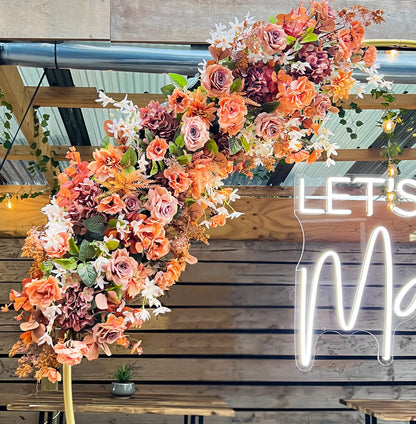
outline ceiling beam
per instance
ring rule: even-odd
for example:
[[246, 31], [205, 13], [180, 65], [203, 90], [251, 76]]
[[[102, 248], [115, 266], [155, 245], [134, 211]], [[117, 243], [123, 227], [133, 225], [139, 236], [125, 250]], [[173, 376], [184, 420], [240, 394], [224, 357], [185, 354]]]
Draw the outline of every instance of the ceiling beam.
[[[71, 108], [102, 108], [101, 103], [94, 101], [98, 97], [96, 88], [92, 87], [40, 87], [38, 92], [34, 101], [34, 105], [48, 107]], [[348, 110], [350, 102], [356, 103], [362, 109], [385, 109], [382, 105], [384, 101], [382, 98], [376, 99], [367, 94], [361, 99], [352, 95], [350, 100], [341, 105]], [[165, 97], [160, 94], [142, 93], [138, 94], [132, 93], [127, 95], [129, 100], [132, 100], [134, 104], [140, 107], [144, 107], [152, 100], [161, 102], [165, 101]], [[391, 104], [391, 108], [416, 109], [416, 94], [395, 94], [396, 101]], [[110, 97], [116, 100], [124, 99], [125, 93], [105, 93]], [[30, 98], [33, 94], [35, 88], [29, 86], [24, 88]], [[110, 103], [106, 108], [115, 108]]]
[[[34, 129], [34, 122], [33, 105], [30, 109], [23, 122], [22, 121], [26, 110], [30, 102], [31, 96], [26, 92], [24, 84], [16, 66], [0, 66], [0, 86], [7, 100], [13, 106], [13, 113], [17, 121], [22, 123], [21, 131], [29, 145], [25, 146], [27, 151], [26, 160], [36, 161], [39, 163], [43, 156], [51, 157], [50, 147], [49, 143], [42, 143], [43, 133], [42, 127], [39, 124], [39, 135], [35, 138]], [[54, 181], [59, 172], [56, 168], [52, 166], [51, 159], [46, 164], [41, 166], [46, 169], [43, 174], [49, 186], [52, 188], [54, 187]], [[42, 155], [35, 155], [35, 151], [40, 149]], [[34, 150], [29, 146], [35, 146]]]
[[[376, 149], [338, 149], [338, 155], [333, 158], [337, 162], [343, 162], [347, 161], [358, 162], [382, 162], [387, 160], [383, 155], [384, 149], [378, 148]], [[21, 145], [14, 145], [8, 157], [8, 160], [33, 160], [29, 146]], [[66, 161], [66, 155], [70, 146], [63, 146], [50, 146], [50, 153], [55, 161]], [[82, 160], [89, 161], [93, 159], [92, 153], [99, 147], [95, 146], [76, 146], [77, 150], [81, 155]], [[416, 148], [407, 148], [403, 150], [402, 155], [398, 156], [398, 159], [403, 160], [416, 160]], [[6, 150], [3, 146], [0, 146], [0, 158], [4, 157]], [[326, 157], [322, 157], [317, 161], [320, 162], [325, 161]]]

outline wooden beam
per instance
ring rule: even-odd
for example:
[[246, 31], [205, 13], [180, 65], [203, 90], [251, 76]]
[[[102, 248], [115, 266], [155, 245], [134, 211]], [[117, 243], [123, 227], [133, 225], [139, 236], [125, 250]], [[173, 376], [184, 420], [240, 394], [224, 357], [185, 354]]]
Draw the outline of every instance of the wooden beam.
[[[96, 102], [97, 94], [97, 89], [92, 87], [40, 87], [38, 92], [34, 101], [34, 106], [73, 108], [102, 108], [101, 103]], [[349, 103], [354, 102], [362, 109], [385, 109], [381, 104], [384, 100], [382, 98], [376, 99], [368, 94], [361, 99], [352, 95], [349, 100], [341, 104], [345, 109], [349, 109]], [[161, 102], [165, 101], [165, 97], [160, 94], [138, 93], [129, 93], [128, 98], [135, 104], [140, 107], [144, 107], [152, 100]], [[396, 101], [392, 103], [391, 108], [416, 109], [416, 94], [396, 94]], [[108, 96], [116, 100], [124, 99], [125, 93], [107, 93]], [[24, 89], [29, 97], [33, 95], [35, 87], [28, 86]], [[110, 103], [107, 108], [113, 107]]]
[[49, 187], [48, 186], [40, 185], [0, 185], [0, 195], [5, 194], [16, 195], [27, 194], [31, 195], [30, 194], [48, 191]]
[[[50, 147], [48, 143], [42, 143], [43, 133], [42, 127], [39, 125], [39, 135], [35, 138], [34, 129], [33, 105], [30, 109], [23, 122], [24, 115], [31, 98], [25, 90], [24, 84], [16, 66], [0, 66], [0, 87], [6, 98], [13, 108], [13, 113], [17, 121], [22, 123], [21, 130], [28, 143], [27, 149], [27, 153], [32, 155], [29, 160], [33, 160], [39, 162], [43, 156], [51, 157]], [[49, 187], [53, 188], [55, 179], [59, 172], [56, 167], [52, 167], [51, 160], [42, 166], [46, 169], [43, 173], [47, 182]], [[35, 151], [40, 149], [41, 153], [40, 156], [35, 155]], [[33, 150], [30, 146], [36, 146]]]
[[[98, 97], [96, 88], [90, 87], [40, 87], [34, 101], [35, 106], [70, 108], [102, 108], [102, 104], [95, 101]], [[145, 107], [152, 100], [161, 102], [165, 101], [165, 97], [161, 94], [142, 93], [140, 94], [130, 93], [127, 98], [133, 101], [134, 104], [140, 107]], [[105, 93], [115, 100], [121, 100], [125, 97], [125, 93]], [[35, 87], [29, 86], [25, 88], [26, 93], [31, 97], [34, 93]], [[107, 107], [108, 109], [115, 108], [110, 103]]]
[[[382, 154], [384, 150], [382, 149], [338, 149], [338, 155], [334, 157], [336, 162], [354, 161], [361, 162], [382, 162], [387, 160]], [[33, 155], [31, 155], [29, 146], [23, 145], [17, 145], [12, 148], [10, 155], [8, 157], [9, 160], [33, 160]], [[66, 161], [66, 155], [70, 146], [50, 146], [50, 152], [55, 161]], [[88, 161], [92, 160], [92, 154], [99, 146], [77, 146], [76, 149], [80, 152], [82, 159]], [[406, 148], [398, 158], [401, 160], [416, 160], [416, 148]], [[3, 146], [0, 146], [0, 158], [4, 157], [6, 150]], [[325, 161], [324, 156], [317, 160], [320, 162]]]

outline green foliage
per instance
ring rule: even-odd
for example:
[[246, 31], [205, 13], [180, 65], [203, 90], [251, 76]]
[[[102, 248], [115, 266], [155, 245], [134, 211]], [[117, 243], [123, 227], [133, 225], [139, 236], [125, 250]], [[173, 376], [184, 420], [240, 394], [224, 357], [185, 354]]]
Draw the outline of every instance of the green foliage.
[[184, 77], [180, 75], [174, 73], [170, 73], [168, 74], [174, 86], [175, 85], [177, 87], [184, 88], [186, 85], [187, 87], [187, 79]]
[[124, 364], [120, 364], [118, 368], [114, 371], [113, 377], [119, 382], [122, 383], [126, 383], [130, 381], [134, 376], [134, 373], [131, 367]]
[[94, 267], [91, 263], [80, 263], [77, 268], [77, 271], [83, 283], [88, 287], [92, 287], [95, 283], [97, 278], [97, 274]]
[[137, 161], [138, 160], [136, 151], [132, 148], [129, 148], [123, 155], [120, 161], [120, 165], [125, 168], [127, 167], [136, 165]]

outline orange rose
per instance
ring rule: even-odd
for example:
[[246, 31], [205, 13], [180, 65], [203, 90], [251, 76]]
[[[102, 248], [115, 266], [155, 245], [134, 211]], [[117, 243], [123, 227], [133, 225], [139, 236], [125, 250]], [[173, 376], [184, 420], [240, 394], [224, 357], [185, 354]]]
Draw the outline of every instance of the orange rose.
[[58, 233], [48, 232], [47, 236], [47, 240], [44, 246], [46, 253], [52, 258], [62, 258], [66, 253], [69, 249], [69, 240], [71, 237], [70, 233], [62, 232]]
[[148, 159], [155, 161], [160, 161], [164, 159], [166, 152], [169, 147], [169, 146], [165, 140], [158, 137], [157, 137], [152, 141], [151, 141], [146, 150], [146, 155]]
[[47, 370], [45, 377], [47, 377], [50, 382], [53, 383], [58, 382], [62, 380], [61, 374], [54, 368], [50, 367], [48, 367]]
[[226, 221], [226, 216], [222, 214], [217, 214], [219, 215], [215, 215], [210, 219], [209, 224], [209, 226], [210, 228], [214, 228], [218, 226], [222, 226], [225, 225]]
[[59, 343], [55, 345], [54, 350], [57, 355], [57, 361], [62, 364], [72, 365], [76, 365], [80, 363], [83, 357], [88, 351], [88, 347], [86, 343], [82, 341], [75, 341], [71, 340], [64, 343]]
[[222, 131], [231, 135], [235, 135], [243, 128], [245, 120], [244, 117], [247, 113], [247, 108], [244, 101], [243, 97], [235, 93], [232, 93], [231, 96], [225, 96], [220, 99], [219, 104], [220, 107], [217, 113], [219, 118], [219, 124]]
[[55, 301], [61, 299], [61, 291], [58, 285], [58, 281], [55, 277], [51, 276], [46, 279], [35, 279], [25, 285], [25, 290], [31, 304], [40, 308], [45, 308], [51, 305]]
[[354, 47], [358, 49], [360, 47], [364, 37], [365, 31], [365, 30], [361, 22], [357, 20], [353, 20], [351, 23], [351, 27], [350, 31], [352, 39], [352, 44], [353, 42]]
[[314, 84], [305, 76], [303, 76], [298, 79], [291, 82], [289, 86], [287, 86], [286, 90], [278, 94], [277, 98], [278, 97], [280, 101], [280, 105], [278, 106], [278, 110], [282, 113], [286, 114], [290, 114], [297, 110], [301, 110], [305, 107], [309, 105], [316, 94]]
[[105, 181], [109, 178], [114, 177], [114, 173], [116, 173], [122, 170], [122, 166], [120, 165], [120, 161], [123, 153], [120, 149], [116, 148], [110, 143], [107, 149], [95, 150], [93, 154], [95, 161], [92, 161], [88, 166], [89, 168], [95, 175], [99, 180]]
[[158, 238], [153, 240], [153, 242], [150, 247], [146, 255], [149, 260], [153, 260], [154, 261], [159, 259], [168, 254], [170, 250], [170, 243], [168, 239], [164, 237], [160, 237]]
[[118, 194], [114, 194], [112, 195], [107, 197], [101, 200], [97, 208], [97, 212], [102, 212], [108, 214], [113, 215], [122, 211], [125, 206], [125, 205], [124, 201], [120, 198]]
[[164, 173], [164, 177], [168, 179], [168, 183], [170, 187], [174, 189], [174, 196], [178, 196], [178, 194], [183, 192], [187, 190], [190, 185], [192, 181], [182, 167], [173, 165], [165, 169]]

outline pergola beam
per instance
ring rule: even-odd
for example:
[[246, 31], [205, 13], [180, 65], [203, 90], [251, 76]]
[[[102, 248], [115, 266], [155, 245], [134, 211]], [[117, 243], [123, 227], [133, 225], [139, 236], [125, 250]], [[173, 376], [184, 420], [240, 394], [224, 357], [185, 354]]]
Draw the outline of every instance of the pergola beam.
[[[13, 113], [18, 123], [22, 122], [21, 131], [29, 145], [24, 147], [26, 152], [24, 160], [30, 160], [39, 162], [43, 156], [51, 157], [50, 145], [47, 143], [42, 143], [43, 133], [42, 127], [39, 124], [38, 136], [35, 137], [34, 117], [32, 105], [23, 121], [25, 111], [30, 103], [31, 95], [26, 91], [23, 81], [16, 66], [0, 66], [0, 86], [4, 95], [13, 108]], [[55, 179], [58, 174], [57, 168], [53, 167], [50, 159], [46, 164], [41, 167], [46, 169], [43, 173], [49, 187], [53, 188]], [[36, 155], [35, 151], [39, 149], [42, 155]], [[31, 150], [32, 145], [37, 146]]]
[[[69, 108], [102, 108], [101, 103], [94, 101], [98, 97], [96, 88], [90, 87], [40, 87], [34, 101], [34, 106]], [[384, 109], [381, 103], [386, 101], [382, 98], [376, 99], [367, 94], [362, 99], [354, 96], [350, 97], [349, 101], [345, 102], [345, 108], [349, 108], [349, 103], [354, 102], [362, 109]], [[136, 94], [132, 93], [128, 95], [128, 99], [133, 101], [133, 103], [140, 107], [144, 107], [152, 100], [161, 102], [165, 101], [165, 97], [160, 94], [154, 94], [144, 93]], [[395, 94], [396, 101], [391, 104], [391, 108], [416, 109], [416, 94]], [[105, 93], [110, 97], [116, 100], [124, 99], [125, 93]], [[35, 87], [29, 86], [25, 88], [26, 95], [30, 98], [33, 94]], [[114, 107], [110, 103], [107, 108]]]

